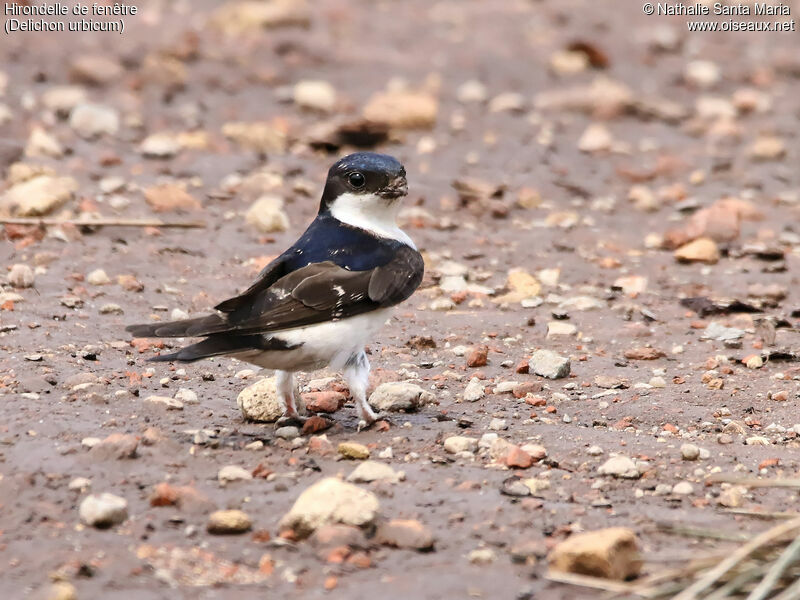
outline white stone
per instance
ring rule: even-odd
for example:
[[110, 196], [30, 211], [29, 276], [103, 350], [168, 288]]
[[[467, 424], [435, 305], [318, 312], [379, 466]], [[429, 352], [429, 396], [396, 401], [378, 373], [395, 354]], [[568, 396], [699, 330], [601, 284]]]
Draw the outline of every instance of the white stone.
[[102, 493], [100, 494], [92, 494], [83, 499], [79, 507], [79, 514], [82, 521], [88, 525], [99, 528], [106, 528], [121, 523], [128, 518], [127, 501], [121, 497], [108, 493]]
[[368, 401], [372, 408], [381, 412], [412, 412], [427, 404], [435, 402], [435, 395], [417, 385], [405, 382], [387, 382], [378, 386], [370, 396]]

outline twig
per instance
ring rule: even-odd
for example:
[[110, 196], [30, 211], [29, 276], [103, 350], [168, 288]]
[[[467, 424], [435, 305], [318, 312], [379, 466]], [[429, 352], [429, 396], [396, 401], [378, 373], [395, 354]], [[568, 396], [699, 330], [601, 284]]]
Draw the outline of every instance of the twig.
[[787, 568], [800, 557], [800, 536], [790, 544], [773, 565], [756, 588], [748, 596], [747, 600], [763, 600], [772, 590]]
[[793, 479], [786, 478], [766, 479], [750, 478], [746, 477], [742, 478], [727, 474], [716, 474], [709, 477], [707, 481], [713, 483], [727, 483], [749, 487], [775, 487], [800, 488], [800, 479], [795, 478]]
[[727, 558], [674, 598], [674, 600], [696, 600], [699, 594], [710, 587], [722, 576], [746, 558], [757, 549], [770, 542], [800, 528], [800, 517], [778, 525], [762, 533], [735, 551]]
[[772, 600], [797, 600], [798, 597], [800, 597], [800, 578], [778, 595], [772, 598]]
[[177, 228], [206, 228], [206, 222], [177, 222], [163, 221], [156, 219], [109, 219], [105, 218], [93, 219], [62, 219], [31, 217], [0, 217], [0, 224], [52, 226], [64, 225], [87, 226], [99, 227], [108, 226], [133, 227], [154, 227]]
[[561, 572], [549, 570], [545, 575], [545, 579], [556, 582], [564, 583], [586, 587], [617, 593], [630, 593], [634, 592], [634, 586], [630, 584], [598, 577]]
[[712, 539], [730, 541], [745, 541], [750, 538], [747, 534], [739, 533], [730, 533], [714, 530], [696, 527], [680, 525], [676, 523], [662, 522], [657, 522], [656, 527], [662, 532], [689, 537]]
[[729, 596], [729, 594], [736, 591], [746, 584], [762, 576], [767, 570], [769, 565], [765, 564], [744, 571], [731, 580], [726, 583], [711, 594], [706, 596], [704, 600], [726, 600]]
[[791, 519], [800, 517], [800, 513], [792, 512], [765, 512], [748, 509], [736, 508], [730, 508], [728, 509], [722, 509], [721, 512], [730, 514], [734, 514], [765, 519]]

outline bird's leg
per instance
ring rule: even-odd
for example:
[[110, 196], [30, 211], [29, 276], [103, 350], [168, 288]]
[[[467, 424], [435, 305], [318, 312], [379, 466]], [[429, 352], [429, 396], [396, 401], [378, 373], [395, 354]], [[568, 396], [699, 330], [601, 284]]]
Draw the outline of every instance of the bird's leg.
[[295, 393], [294, 374], [290, 372], [278, 370], [276, 373], [276, 385], [277, 391], [284, 404], [284, 414], [277, 422], [277, 426], [300, 425], [306, 420], [305, 417], [301, 416], [298, 410]]
[[376, 421], [378, 417], [369, 405], [367, 401], [366, 396], [370, 366], [365, 352], [362, 350], [349, 358], [344, 367], [343, 374], [357, 407], [359, 418], [364, 421], [366, 426], [372, 425]]

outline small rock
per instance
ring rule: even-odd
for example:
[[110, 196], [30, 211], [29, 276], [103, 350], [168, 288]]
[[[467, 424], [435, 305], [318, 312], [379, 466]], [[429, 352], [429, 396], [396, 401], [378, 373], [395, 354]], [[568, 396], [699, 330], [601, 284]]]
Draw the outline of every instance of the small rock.
[[594, 153], [610, 149], [613, 142], [613, 137], [607, 128], [601, 124], [590, 124], [581, 136], [578, 143], [578, 148], [583, 152]]
[[170, 397], [164, 396], [153, 395], [146, 398], [144, 402], [150, 403], [156, 405], [160, 405], [164, 407], [168, 410], [183, 410], [184, 406], [182, 402], [176, 399]]
[[547, 350], [537, 350], [529, 361], [529, 367], [532, 372], [543, 377], [551, 379], [558, 379], [567, 377], [570, 373], [570, 359], [560, 356], [554, 352]]
[[25, 148], [25, 156], [32, 158], [40, 158], [44, 157], [59, 158], [63, 155], [64, 149], [58, 140], [43, 129], [37, 126], [32, 130]]
[[331, 413], [335, 412], [344, 405], [346, 398], [345, 394], [337, 391], [329, 390], [325, 391], [313, 392], [303, 394], [303, 398], [307, 410], [316, 413], [320, 412], [327, 413]]
[[45, 597], [46, 600], [77, 600], [78, 596], [77, 591], [74, 585], [67, 581], [55, 581], [50, 585]]
[[673, 495], [690, 495], [694, 493], [694, 489], [691, 483], [686, 481], [682, 481], [674, 485], [672, 491]]
[[480, 379], [473, 377], [466, 386], [463, 393], [463, 400], [469, 402], [475, 402], [483, 398], [485, 394], [485, 387]]
[[148, 136], [141, 142], [138, 149], [141, 154], [148, 158], [166, 159], [177, 155], [181, 149], [181, 145], [176, 136], [168, 133], [156, 133]]
[[484, 345], [473, 348], [470, 352], [467, 358], [467, 366], [473, 368], [486, 366], [488, 362], [488, 356], [489, 348], [485, 345]]
[[577, 334], [577, 327], [573, 324], [562, 321], [555, 321], [547, 323], [547, 339], [559, 336], [571, 336]]
[[76, 477], [70, 481], [68, 485], [68, 490], [74, 491], [83, 492], [91, 488], [92, 482], [90, 479], [83, 477]]
[[263, 233], [269, 233], [285, 231], [289, 228], [289, 218], [283, 208], [284, 203], [283, 199], [277, 196], [266, 195], [260, 198], [252, 204], [245, 215], [245, 219], [248, 224], [253, 226]]
[[218, 481], [221, 486], [224, 486], [233, 481], [248, 480], [252, 480], [253, 478], [251, 472], [237, 465], [228, 465], [221, 468], [218, 473]]
[[610, 475], [617, 478], [623, 478], [636, 479], [640, 477], [639, 471], [633, 460], [626, 456], [622, 455], [618, 455], [610, 458], [602, 465], [599, 467], [598, 472], [601, 475]]
[[91, 456], [97, 460], [119, 460], [136, 458], [139, 440], [136, 436], [131, 434], [113, 433], [91, 448]]
[[484, 102], [487, 98], [487, 91], [485, 86], [480, 82], [476, 80], [469, 80], [460, 85], [456, 90], [456, 97], [460, 103], [477, 103]]
[[687, 443], [682, 445], [680, 449], [683, 460], [692, 461], [698, 460], [700, 456], [700, 449], [694, 444]]
[[437, 117], [438, 103], [435, 97], [423, 92], [381, 92], [372, 96], [363, 110], [363, 116], [368, 121], [385, 125], [394, 129], [427, 129], [433, 127]]
[[92, 494], [86, 497], [81, 503], [79, 509], [79, 514], [82, 521], [88, 525], [98, 528], [107, 528], [123, 522], [128, 518], [127, 501], [121, 497], [108, 493], [102, 493], [100, 494]]
[[522, 449], [516, 446], [512, 445], [507, 453], [505, 457], [505, 465], [511, 468], [527, 469], [532, 465], [534, 461], [532, 456]]
[[473, 452], [477, 450], [478, 444], [478, 439], [464, 436], [452, 436], [444, 439], [444, 447], [445, 451], [451, 454], [457, 454], [463, 452]]
[[340, 455], [347, 459], [362, 460], [369, 458], [370, 454], [370, 449], [362, 444], [354, 442], [341, 442], [338, 446], [337, 450]]
[[375, 540], [379, 544], [405, 549], [424, 550], [430, 550], [434, 545], [434, 537], [430, 530], [424, 525], [416, 520], [393, 519], [385, 523], [380, 524], [377, 529], [375, 536]]
[[279, 525], [283, 528], [291, 528], [301, 538], [306, 537], [323, 525], [332, 524], [341, 524], [362, 527], [374, 522], [380, 507], [378, 499], [374, 494], [349, 483], [343, 482], [338, 479], [330, 477], [319, 481], [301, 493], [290, 510], [282, 519]]
[[684, 74], [686, 81], [690, 84], [703, 89], [707, 89], [712, 87], [719, 82], [721, 75], [719, 67], [713, 62], [705, 60], [695, 60], [688, 63]]
[[630, 360], [656, 360], [665, 356], [664, 352], [656, 348], [644, 346], [646, 347], [641, 347], [631, 348], [625, 351], [624, 356]]
[[121, 77], [125, 73], [123, 68], [113, 57], [103, 54], [83, 54], [72, 59], [69, 66], [69, 74], [70, 78], [73, 82], [90, 85], [103, 86], [112, 83]]
[[303, 108], [324, 112], [332, 112], [336, 105], [336, 90], [329, 82], [318, 80], [305, 80], [299, 82], [294, 86], [293, 95], [295, 104]]
[[194, 391], [187, 388], [179, 388], [178, 392], [174, 395], [174, 399], [184, 404], [195, 405], [199, 403], [198, 396]]
[[427, 404], [435, 402], [435, 396], [417, 385], [404, 382], [388, 382], [380, 384], [369, 397], [369, 404], [376, 410], [382, 412], [412, 412]]
[[508, 429], [508, 425], [506, 419], [494, 418], [490, 422], [489, 429], [493, 431], [500, 431]]
[[757, 160], [767, 161], [768, 160], [776, 160], [782, 158], [786, 153], [786, 145], [782, 139], [774, 136], [759, 136], [750, 148], [749, 151], [750, 156]]
[[119, 117], [117, 111], [107, 106], [98, 104], [88, 103], [83, 103], [78, 105], [71, 111], [70, 115], [69, 124], [81, 137], [89, 139], [105, 135], [113, 136], [119, 131]]
[[49, 214], [70, 200], [79, 187], [76, 180], [70, 177], [57, 177], [49, 175], [39, 175], [16, 183], [0, 197], [0, 212], [9, 212], [18, 216], [41, 216]]
[[171, 212], [191, 210], [197, 210], [201, 208], [200, 202], [188, 193], [184, 185], [177, 183], [165, 183], [152, 187], [146, 188], [144, 191], [145, 200], [155, 212]]
[[299, 437], [300, 433], [300, 429], [298, 427], [289, 425], [290, 426], [286, 426], [280, 427], [275, 430], [275, 436], [282, 439], [291, 440]]
[[702, 262], [712, 264], [718, 262], [720, 255], [716, 242], [709, 238], [699, 238], [682, 246], [675, 251], [674, 256], [680, 262]]
[[23, 264], [16, 264], [11, 267], [8, 276], [8, 282], [16, 288], [28, 288], [33, 286], [35, 282], [35, 275], [33, 269], [27, 265]]
[[261, 380], [249, 386], [240, 392], [237, 398], [238, 406], [246, 420], [261, 422], [274, 422], [284, 414], [285, 408], [283, 401], [279, 398], [274, 377], [270, 377]]
[[101, 286], [110, 284], [111, 280], [103, 269], [96, 269], [87, 274], [86, 280], [90, 285]]
[[366, 460], [358, 465], [358, 466], [347, 478], [347, 482], [358, 483], [370, 483], [374, 481], [387, 481], [393, 483], [398, 483], [402, 479], [401, 474], [396, 473], [388, 464], [370, 460]]
[[218, 535], [235, 534], [240, 534], [249, 531], [252, 527], [252, 523], [248, 514], [240, 510], [219, 510], [210, 514], [208, 520], [206, 528], [209, 533]]
[[590, 532], [574, 534], [554, 548], [548, 557], [549, 566], [552, 570], [617, 580], [625, 580], [639, 575], [642, 565], [634, 532], [625, 528], [610, 528]]
[[469, 562], [473, 564], [486, 565], [493, 563], [496, 559], [496, 553], [490, 548], [481, 548], [473, 550], [469, 553], [468, 558]]

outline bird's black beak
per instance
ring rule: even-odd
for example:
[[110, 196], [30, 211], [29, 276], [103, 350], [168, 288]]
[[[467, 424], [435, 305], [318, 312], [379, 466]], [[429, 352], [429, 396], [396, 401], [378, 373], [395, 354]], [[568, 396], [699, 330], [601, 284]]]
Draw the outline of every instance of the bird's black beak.
[[383, 198], [390, 199], [396, 199], [407, 195], [408, 191], [408, 187], [406, 177], [402, 175], [396, 177], [380, 190], [377, 194]]

